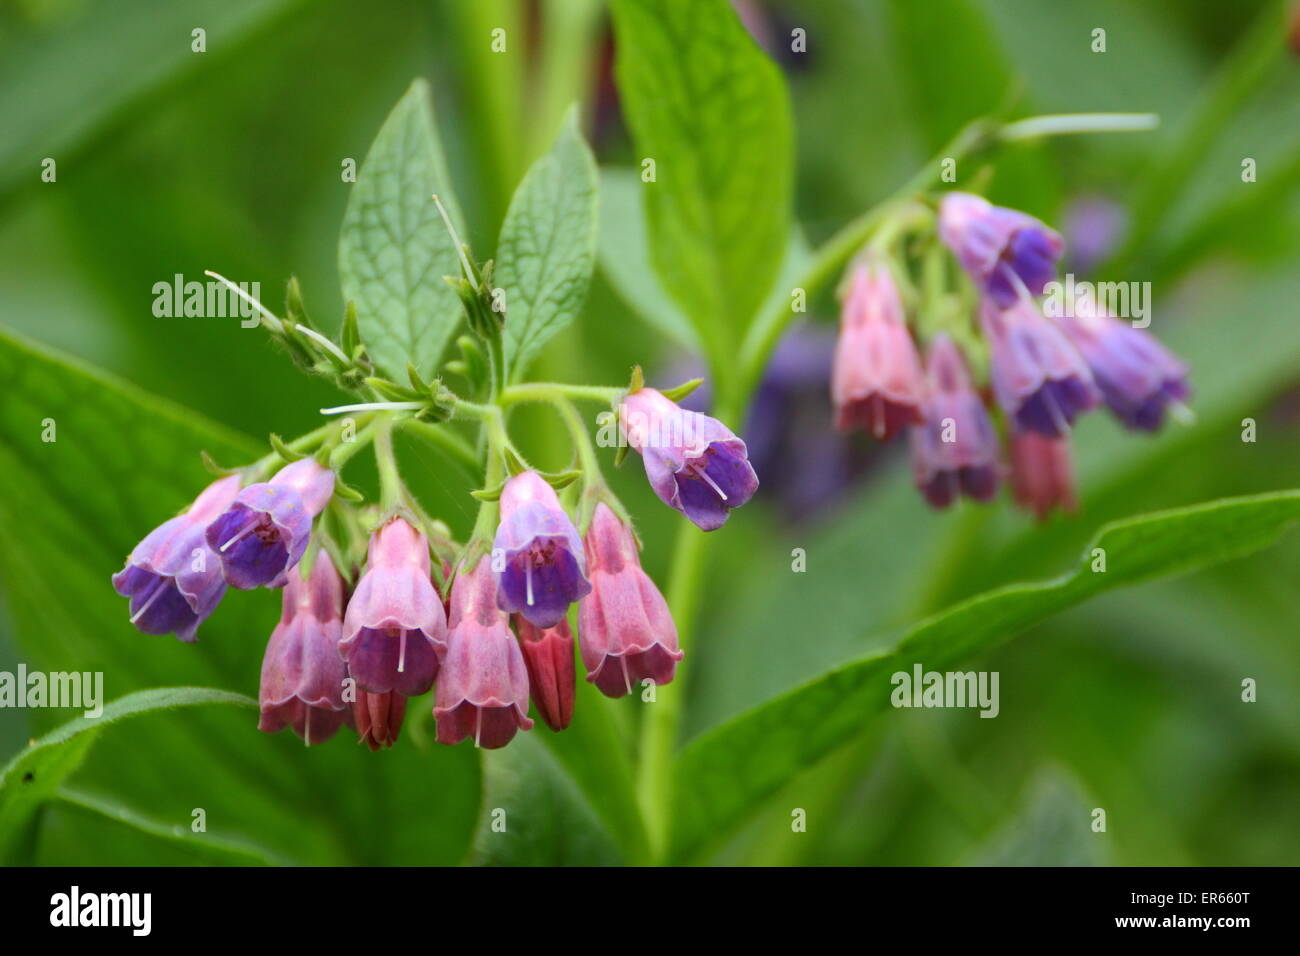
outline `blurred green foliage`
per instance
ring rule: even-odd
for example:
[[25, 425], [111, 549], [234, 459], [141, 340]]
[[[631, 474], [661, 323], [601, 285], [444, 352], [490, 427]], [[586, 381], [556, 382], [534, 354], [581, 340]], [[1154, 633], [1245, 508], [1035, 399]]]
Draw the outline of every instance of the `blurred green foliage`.
[[[0, 323], [175, 403], [175, 407], [106, 381], [69, 395], [36, 356], [0, 383], [10, 421], [60, 405], [60, 445], [89, 456], [73, 466], [30, 459], [28, 446], [1, 442], [7, 520], [21, 512], [40, 532], [0, 526], [0, 668], [105, 669], [108, 695], [193, 683], [253, 694], [276, 600], [263, 592], [228, 600], [195, 647], [134, 633], [107, 581], [132, 543], [202, 482], [194, 435], [219, 459], [258, 453], [249, 437], [304, 432], [339, 394], [297, 376], [259, 333], [220, 319], [155, 319], [153, 283], [213, 269], [238, 281], [258, 281], [273, 309], [289, 275], [300, 276], [312, 315], [328, 328], [342, 312], [335, 244], [352, 187], [339, 176], [344, 159], [361, 160], [384, 118], [414, 77], [427, 77], [469, 241], [488, 256], [521, 175], [549, 146], [570, 100], [582, 100], [585, 131], [603, 168], [597, 279], [582, 315], [540, 353], [542, 376], [619, 383], [634, 362], [659, 370], [685, 355], [694, 320], [647, 270], [653, 256], [627, 194], [638, 155], [612, 103], [608, 11], [589, 0], [321, 0], [21, 0], [0, 9]], [[1148, 440], [1090, 420], [1077, 433], [1081, 513], [1035, 527], [1006, 505], [933, 514], [913, 492], [899, 448], [890, 449], [844, 505], [797, 526], [760, 500], [732, 521], [711, 553], [695, 640], [683, 669], [687, 742], [743, 711], [891, 642], [918, 619], [986, 589], [1058, 575], [1107, 520], [1296, 485], [1300, 433], [1296, 255], [1300, 250], [1300, 64], [1285, 52], [1282, 2], [1205, 0], [816, 0], [748, 4], [789, 87], [795, 144], [793, 221], [815, 244], [892, 191], [965, 121], [982, 112], [1158, 111], [1163, 126], [1149, 135], [1075, 138], [1015, 148], [989, 166], [989, 195], [1057, 222], [1073, 198], [1100, 194], [1126, 204], [1142, 244], [1118, 249], [1101, 276], [1153, 282], [1156, 332], [1191, 362], [1197, 423]], [[749, 822], [705, 859], [751, 863], [1294, 863], [1300, 860], [1300, 541], [1292, 534], [1266, 552], [1179, 579], [1098, 597], [981, 658], [977, 666], [1002, 672], [1003, 713], [886, 711], [745, 813]], [[642, 857], [645, 837], [628, 811], [634, 706], [612, 705], [584, 684], [573, 729], [553, 739], [543, 729], [482, 763], [471, 749], [433, 747], [427, 706], [414, 707], [397, 749], [374, 757], [342, 740], [306, 751], [293, 737], [256, 737], [249, 713], [228, 707], [157, 712], [106, 730], [72, 779], [77, 789], [44, 810], [34, 860], [49, 863], [200, 863], [212, 858], [165, 832], [204, 806], [215, 836], [249, 835], [273, 862], [601, 862]], [[413, 441], [399, 448], [430, 508], [462, 532], [472, 523], [465, 479]], [[646, 490], [635, 465], [612, 476], [646, 540], [645, 566], [666, 581], [676, 520]], [[481, 809], [528, 785], [533, 809], [507, 856], [483, 832]], [[59, 711], [0, 711], [0, 760], [71, 715]], [[563, 467], [564, 447], [544, 410], [521, 409], [529, 451], [543, 467]], [[1104, 806], [1110, 831], [1083, 843], [1066, 822]], [[98, 479], [80, 512], [67, 508], [86, 473]], [[1259, 703], [1239, 703], [1241, 678], [1259, 680]], [[491, 54], [488, 34], [502, 25], [512, 52]], [[807, 30], [808, 53], [787, 53], [791, 28]], [[790, 574], [791, 548], [807, 549], [809, 572]], [[1241, 183], [1241, 158], [1258, 160], [1259, 182]], [[791, 807], [808, 811], [807, 833], [790, 832]], [[814, 303], [819, 321], [834, 321], [829, 292]], [[1090, 52], [1091, 30], [1107, 29], [1107, 53]], [[1257, 419], [1258, 442], [1239, 441], [1244, 417]], [[40, 181], [45, 157], [57, 160], [57, 183]], [[205, 28], [207, 53], [191, 52], [193, 28]]]

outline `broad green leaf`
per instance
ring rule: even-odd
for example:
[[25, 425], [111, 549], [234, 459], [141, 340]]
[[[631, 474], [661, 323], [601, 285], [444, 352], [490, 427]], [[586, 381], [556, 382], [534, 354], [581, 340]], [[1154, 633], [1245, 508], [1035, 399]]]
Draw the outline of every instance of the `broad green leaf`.
[[[246, 462], [264, 450], [186, 409], [0, 333], [0, 378], [11, 387], [0, 407], [0, 593], [21, 655], [30, 669], [103, 671], [107, 697], [153, 687], [189, 684], [255, 694], [265, 642], [278, 617], [278, 596], [270, 591], [228, 593], [193, 645], [136, 632], [108, 580], [132, 546], [152, 527], [187, 504], [208, 480], [196, 453], [204, 448], [225, 465]], [[426, 701], [412, 701], [401, 741], [391, 750], [373, 755], [341, 733], [334, 741], [306, 749], [292, 734], [266, 735], [256, 731], [256, 715], [227, 708], [186, 708], [136, 722], [124, 732], [104, 735], [78, 772], [77, 787], [130, 807], [165, 826], [188, 822], [193, 808], [205, 808], [209, 829], [261, 845], [277, 859], [308, 864], [361, 863], [453, 864], [463, 858], [477, 820], [480, 782], [477, 756], [469, 749], [436, 747], [421, 730], [431, 718]], [[42, 856], [43, 862], [111, 862], [76, 840], [62, 842], [64, 857]], [[65, 821], [74, 812], [81, 832], [115, 826], [63, 808], [54, 814]], [[38, 729], [49, 729], [59, 712], [47, 709], [26, 712]], [[57, 441], [41, 441], [46, 418], [57, 424]]]
[[578, 128], [577, 108], [571, 110], [552, 148], [531, 167], [513, 197], [498, 242], [495, 277], [505, 293], [506, 321], [504, 332], [508, 360], [514, 379], [520, 378], [531, 360], [547, 341], [573, 321], [585, 301], [595, 260], [597, 199], [596, 167], [593, 157]]
[[726, 0], [614, 0], [613, 9], [617, 48], [616, 78], [641, 161], [654, 163], [654, 181], [643, 184], [652, 258], [668, 290], [691, 319], [715, 362], [725, 359], [772, 286], [786, 248], [789, 232], [793, 155], [789, 100], [780, 71], [757, 47]]
[[78, 717], [33, 742], [0, 770], [0, 859], [12, 863], [15, 854], [31, 840], [33, 833], [30, 824], [41, 806], [55, 795], [65, 779], [80, 766], [87, 752], [102, 729], [124, 719], [161, 710], [216, 703], [256, 708], [256, 701], [239, 694], [199, 687], [174, 687], [138, 692], [108, 703], [98, 717]]
[[460, 217], [434, 120], [429, 84], [418, 79], [392, 110], [371, 147], [352, 189], [339, 240], [339, 265], [344, 298], [356, 304], [362, 337], [380, 367], [403, 379], [408, 360], [427, 376], [433, 373], [446, 344], [461, 320], [461, 305], [444, 278], [461, 274], [457, 250], [431, 198], [436, 193], [459, 231]]
[[[117, 3], [110, 11], [107, 4], [25, 4], [6, 11], [0, 63], [0, 127], [6, 131], [0, 143], [0, 196], [29, 183], [40, 187], [43, 160], [54, 158], [61, 181], [83, 149], [118, 116], [168, 82], [210, 66], [214, 68], [288, 8], [297, 5], [295, 0], [191, 0], [184, 4]], [[193, 52], [191, 31], [200, 26], [205, 30], [206, 55]]]
[[[849, 739], [866, 719], [888, 707], [891, 690], [890, 675], [920, 662], [927, 670], [941, 670], [993, 649], [1030, 626], [1106, 590], [1221, 562], [1265, 547], [1300, 516], [1300, 491], [1284, 491], [1221, 501], [1127, 519], [1103, 527], [1072, 571], [1047, 582], [1011, 585], [969, 599], [913, 627], [896, 646], [848, 664], [737, 717], [689, 743], [678, 760], [676, 778], [681, 782], [675, 802], [673, 844], [675, 858], [688, 857], [707, 842], [721, 837], [787, 779]], [[1096, 547], [1105, 551], [1106, 570], [1100, 574], [1092, 570]]]
[[618, 852], [587, 799], [536, 736], [536, 731], [518, 735], [508, 747], [484, 754], [484, 792], [483, 811], [471, 861], [481, 865], [607, 865], [621, 862]]
[[600, 172], [599, 251], [601, 267], [606, 277], [625, 302], [658, 331], [692, 352], [700, 352], [699, 338], [690, 320], [665, 288], [652, 263], [641, 183], [635, 171], [605, 166]]

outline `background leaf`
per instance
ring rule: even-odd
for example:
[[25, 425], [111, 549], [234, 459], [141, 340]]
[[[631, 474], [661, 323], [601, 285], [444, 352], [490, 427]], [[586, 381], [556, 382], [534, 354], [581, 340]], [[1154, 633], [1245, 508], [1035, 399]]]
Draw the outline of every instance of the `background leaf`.
[[[1300, 490], [1223, 501], [1130, 519], [1104, 527], [1074, 570], [1050, 582], [1009, 586], [975, 597], [927, 620], [909, 631], [895, 647], [851, 663], [761, 706], [690, 742], [679, 758], [677, 775], [690, 785], [679, 792], [674, 813], [674, 848], [678, 857], [690, 854], [702, 840], [715, 839], [794, 773], [845, 741], [867, 716], [884, 710], [891, 694], [889, 675], [919, 662], [928, 670], [941, 670], [998, 645], [1029, 626], [1105, 590], [1226, 560], [1266, 546], [1300, 516]], [[1091, 570], [1094, 546], [1106, 551], [1106, 572], [1096, 573]]]
[[495, 278], [505, 291], [506, 317], [504, 336], [512, 375], [517, 381], [543, 345], [574, 320], [585, 301], [595, 259], [597, 215], [597, 186], [595, 162], [578, 128], [577, 108], [569, 113], [551, 150], [531, 167], [513, 197], [498, 242]]
[[216, 703], [256, 708], [256, 701], [243, 695], [203, 688], [184, 687], [156, 689], [134, 693], [105, 705], [97, 719], [83, 716], [66, 723], [32, 743], [0, 769], [0, 860], [12, 863], [21, 846], [35, 842], [29, 825], [45, 802], [55, 797], [64, 780], [78, 768], [96, 737], [105, 727], [134, 716], [161, 710]]
[[735, 341], [771, 287], [787, 246], [792, 172], [792, 133], [787, 93], [779, 71], [750, 38], [726, 0], [614, 0], [613, 9], [618, 54], [616, 72], [623, 105], [641, 157], [655, 160], [656, 181], [643, 184], [653, 260], [670, 292], [693, 321], [715, 362], [730, 356], [726, 343]]
[[436, 193], [463, 237], [463, 228], [434, 119], [429, 84], [418, 79], [393, 109], [378, 134], [357, 176], [339, 237], [339, 269], [345, 298], [356, 303], [362, 337], [379, 366], [400, 378], [409, 360], [425, 375], [432, 374], [446, 344], [461, 320], [461, 306], [454, 292], [442, 279], [460, 274], [457, 250], [430, 197]]

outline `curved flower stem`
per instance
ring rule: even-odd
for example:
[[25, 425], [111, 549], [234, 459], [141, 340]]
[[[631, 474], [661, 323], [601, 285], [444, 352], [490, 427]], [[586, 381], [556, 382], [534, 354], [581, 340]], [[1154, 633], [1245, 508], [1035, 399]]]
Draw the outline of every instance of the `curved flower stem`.
[[531, 401], [547, 401], [554, 402], [559, 399], [583, 400], [616, 404], [627, 390], [621, 387], [589, 386], [564, 383], [537, 382], [509, 386], [502, 391], [499, 398], [500, 404], [504, 406]]
[[404, 485], [401, 479], [392, 443], [393, 419], [383, 418], [376, 423], [374, 434], [374, 452], [380, 480], [380, 506], [385, 514], [392, 512], [404, 502]]

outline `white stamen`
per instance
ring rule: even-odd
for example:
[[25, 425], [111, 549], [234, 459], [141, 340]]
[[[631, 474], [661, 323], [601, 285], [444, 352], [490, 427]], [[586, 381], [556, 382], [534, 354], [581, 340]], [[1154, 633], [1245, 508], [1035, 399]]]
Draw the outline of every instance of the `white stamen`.
[[700, 477], [713, 489], [724, 502], [728, 500], [727, 496], [702, 467], [695, 466], [695, 472]]
[[139, 618], [143, 616], [149, 608], [165, 590], [165, 579], [159, 577], [154, 585], [149, 597], [141, 607], [130, 617], [130, 623], [135, 624]]
[[482, 708], [478, 707], [475, 707], [475, 729], [474, 740], [476, 749], [480, 747], [481, 731], [481, 726]]
[[1060, 436], [1068, 436], [1071, 430], [1069, 421], [1065, 419], [1064, 415], [1055, 399], [1055, 395], [1047, 384], [1043, 386], [1044, 401]]
[[255, 521], [248, 525], [227, 541], [218, 549], [222, 553], [228, 550], [231, 546], [257, 529], [258, 525]]
[[311, 746], [311, 716], [313, 708], [309, 707], [305, 707], [304, 722], [304, 745]]
[[399, 658], [397, 666], [398, 673], [403, 673], [404, 669], [407, 635], [407, 631], [403, 628], [399, 640]]
[[534, 603], [534, 597], [532, 579], [532, 564], [530, 556], [525, 558], [526, 578], [526, 604], [531, 607]]
[[620, 663], [625, 682], [626, 691], [630, 694], [632, 691], [632, 683], [630, 677], [626, 655], [620, 655]]

